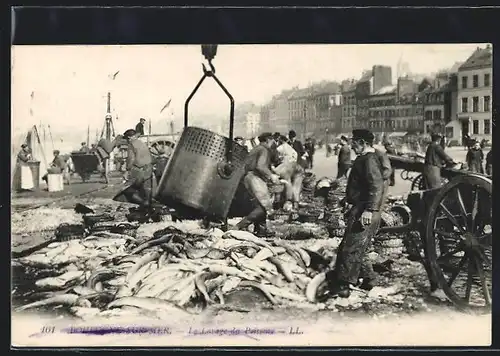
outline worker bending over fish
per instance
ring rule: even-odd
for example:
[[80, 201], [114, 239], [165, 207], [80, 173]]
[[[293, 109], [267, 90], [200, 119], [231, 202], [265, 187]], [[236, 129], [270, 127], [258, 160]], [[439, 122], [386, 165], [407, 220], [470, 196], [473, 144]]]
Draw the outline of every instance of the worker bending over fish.
[[354, 151], [358, 155], [352, 166], [346, 189], [346, 202], [351, 207], [346, 215], [347, 225], [343, 239], [339, 247], [334, 270], [328, 273], [329, 292], [327, 296], [339, 296], [345, 298], [349, 297], [350, 293], [349, 284], [357, 285], [359, 277], [364, 278], [360, 288], [370, 290], [374, 285], [377, 277], [368, 258], [367, 253], [368, 248], [379, 227], [381, 219], [381, 212], [384, 202], [384, 194], [385, 186], [380, 157], [372, 146], [374, 139], [373, 133], [368, 130], [353, 130], [352, 147]]
[[235, 226], [235, 230], [244, 230], [254, 223], [254, 230], [255, 234], [262, 237], [269, 235], [267, 228], [267, 216], [274, 214], [271, 196], [268, 187], [268, 182], [275, 184], [280, 184], [279, 177], [271, 171], [271, 153], [270, 149], [274, 142], [273, 137], [271, 133], [263, 133], [258, 138], [260, 143], [250, 151], [246, 159], [245, 168], [245, 175], [243, 179], [244, 185], [251, 197], [255, 208]]
[[130, 189], [128, 189], [126, 194], [129, 202], [137, 204], [143, 207], [149, 207], [152, 197], [156, 188], [156, 179], [154, 179], [152, 162], [153, 162], [151, 154], [147, 144], [138, 139], [139, 135], [135, 130], [129, 129], [124, 133], [124, 137], [128, 142], [127, 170], [128, 172], [127, 182]]
[[300, 195], [300, 191], [295, 187], [296, 178], [300, 176], [303, 172], [302, 168], [298, 163], [298, 154], [288, 143], [287, 136], [281, 135], [278, 138], [277, 146], [278, 158], [279, 164], [275, 167], [273, 167], [273, 171], [285, 182], [285, 202], [283, 208], [285, 211], [289, 211], [298, 206]]

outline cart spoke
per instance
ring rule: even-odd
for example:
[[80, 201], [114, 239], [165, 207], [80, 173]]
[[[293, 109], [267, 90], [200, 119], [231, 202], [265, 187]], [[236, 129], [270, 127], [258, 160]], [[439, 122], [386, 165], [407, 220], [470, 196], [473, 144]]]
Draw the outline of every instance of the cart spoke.
[[451, 286], [459, 274], [461, 270], [469, 258], [467, 252], [462, 258], [459, 263], [456, 270], [453, 273], [450, 277], [448, 281], [448, 286]]
[[492, 235], [491, 233], [487, 233], [487, 234], [482, 235], [478, 237], [477, 238], [478, 242], [482, 245], [491, 245], [492, 243]]
[[460, 225], [453, 215], [443, 203], [441, 201], [440, 206], [444, 212], [448, 220], [461, 232], [466, 232], [466, 231], [462, 225]]
[[474, 259], [474, 261], [476, 265], [477, 271], [479, 275], [482, 289], [485, 300], [486, 305], [491, 305], [491, 296], [488, 287], [482, 263], [478, 259]]
[[457, 185], [456, 189], [457, 199], [459, 203], [460, 211], [461, 214], [466, 227], [467, 227], [468, 221], [467, 214], [468, 216], [465, 206], [462, 195], [460, 192], [460, 190]]
[[476, 221], [479, 210], [478, 208], [479, 200], [479, 193], [477, 187], [473, 190], [472, 204], [471, 225], [471, 232], [475, 232], [476, 231], [477, 219]]
[[472, 258], [469, 258], [467, 271], [467, 282], [465, 296], [464, 298], [467, 303], [469, 302], [472, 288], [473, 278], [473, 262]]
[[[452, 239], [457, 240], [457, 236], [455, 234], [447, 232], [437, 229], [436, 230], [435, 228], [434, 233], [440, 235], [449, 239]], [[460, 239], [460, 236], [459, 237]]]

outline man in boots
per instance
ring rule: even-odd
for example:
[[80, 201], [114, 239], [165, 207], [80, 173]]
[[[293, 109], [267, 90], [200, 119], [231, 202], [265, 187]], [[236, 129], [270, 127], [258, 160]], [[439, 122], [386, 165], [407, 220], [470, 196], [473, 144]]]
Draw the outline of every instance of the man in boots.
[[252, 198], [252, 202], [255, 206], [253, 210], [235, 226], [235, 230], [244, 230], [254, 223], [254, 231], [256, 235], [263, 237], [269, 235], [266, 225], [267, 221], [267, 216], [274, 214], [271, 196], [268, 187], [268, 182], [275, 184], [279, 184], [279, 176], [271, 172], [271, 153], [270, 149], [274, 142], [273, 137], [271, 133], [263, 133], [258, 138], [260, 143], [252, 149], [247, 157], [245, 168], [246, 173], [243, 179], [244, 184], [248, 192]]
[[352, 147], [358, 156], [354, 162], [348, 178], [345, 202], [351, 206], [347, 215], [347, 225], [343, 239], [339, 247], [334, 270], [328, 273], [329, 291], [329, 296], [350, 297], [349, 284], [357, 285], [360, 276], [364, 279], [361, 288], [368, 290], [375, 285], [376, 275], [367, 256], [367, 251], [372, 239], [377, 232], [381, 219], [381, 210], [383, 206], [384, 188], [384, 179], [380, 159], [373, 146], [374, 134], [367, 130], [353, 130]]

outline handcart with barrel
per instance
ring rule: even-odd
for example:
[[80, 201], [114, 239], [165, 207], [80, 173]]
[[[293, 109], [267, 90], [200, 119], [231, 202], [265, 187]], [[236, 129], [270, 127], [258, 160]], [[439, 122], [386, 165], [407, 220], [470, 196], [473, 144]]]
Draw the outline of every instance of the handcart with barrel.
[[449, 299], [460, 309], [490, 309], [492, 289], [492, 177], [463, 170], [446, 167], [442, 168], [441, 175], [448, 181], [438, 189], [422, 190], [422, 175], [424, 164], [421, 160], [393, 155], [389, 155], [392, 167], [407, 172], [421, 173], [414, 178], [414, 191], [410, 192], [406, 200], [407, 224], [402, 226], [381, 228], [379, 233], [406, 233], [407, 241], [414, 245], [414, 250], [420, 257], [426, 269], [431, 285], [431, 289], [441, 288]]
[[95, 153], [81, 152], [77, 151], [71, 153], [71, 159], [73, 163], [74, 170], [81, 178], [83, 182], [88, 181], [93, 173], [99, 172], [99, 160]]

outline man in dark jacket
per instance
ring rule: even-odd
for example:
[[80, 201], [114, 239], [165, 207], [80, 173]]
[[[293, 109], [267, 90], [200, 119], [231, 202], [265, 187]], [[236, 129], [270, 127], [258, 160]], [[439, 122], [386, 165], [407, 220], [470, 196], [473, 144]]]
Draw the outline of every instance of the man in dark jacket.
[[352, 163], [351, 158], [351, 149], [348, 143], [348, 139], [346, 136], [342, 135], [340, 139], [340, 144], [341, 146], [338, 153], [338, 169], [337, 178], [346, 177], [350, 168]]
[[271, 133], [264, 133], [259, 136], [260, 144], [251, 150], [246, 159], [245, 169], [246, 173], [243, 179], [244, 184], [253, 201], [254, 209], [235, 226], [235, 230], [244, 230], [254, 223], [255, 233], [259, 236], [267, 236], [268, 233], [266, 225], [267, 221], [267, 216], [273, 214], [273, 206], [271, 196], [268, 187], [268, 182], [275, 184], [279, 184], [279, 177], [271, 171], [271, 158], [270, 149], [274, 141]]
[[344, 237], [339, 247], [334, 270], [328, 273], [329, 291], [330, 296], [337, 295], [346, 299], [350, 295], [349, 284], [357, 285], [359, 277], [364, 278], [361, 287], [368, 290], [372, 288], [376, 279], [376, 275], [367, 256], [367, 250], [373, 237], [377, 232], [381, 219], [381, 212], [384, 202], [384, 179], [382, 173], [380, 158], [373, 147], [374, 134], [367, 130], [353, 130], [352, 147], [358, 156], [354, 162], [348, 178], [345, 201], [352, 206], [347, 215], [347, 225]]
[[493, 171], [492, 154], [492, 150], [490, 149], [486, 156], [486, 174], [492, 176]]
[[140, 120], [138, 124], [136, 125], [135, 130], [138, 136], [143, 136], [144, 134], [144, 125], [146, 121], [144, 118], [140, 118]]
[[315, 151], [315, 145], [312, 139], [311, 138], [307, 138], [304, 147], [304, 149], [307, 154], [307, 160], [306, 158], [307, 163], [307, 167], [308, 169], [312, 169], [313, 167], [313, 158]]
[[437, 133], [432, 133], [431, 138], [432, 142], [428, 146], [425, 157], [425, 162], [423, 170], [423, 179], [426, 189], [435, 189], [441, 187], [442, 183], [441, 174], [441, 169], [443, 166], [443, 164], [450, 165], [450, 166], [455, 164], [455, 162], [444, 150], [440, 144], [441, 139], [441, 135]]
[[472, 146], [470, 147], [466, 156], [466, 161], [468, 168], [468, 170], [475, 173], [479, 173], [484, 174], [483, 164], [484, 154], [480, 146], [480, 142], [474, 139]]

